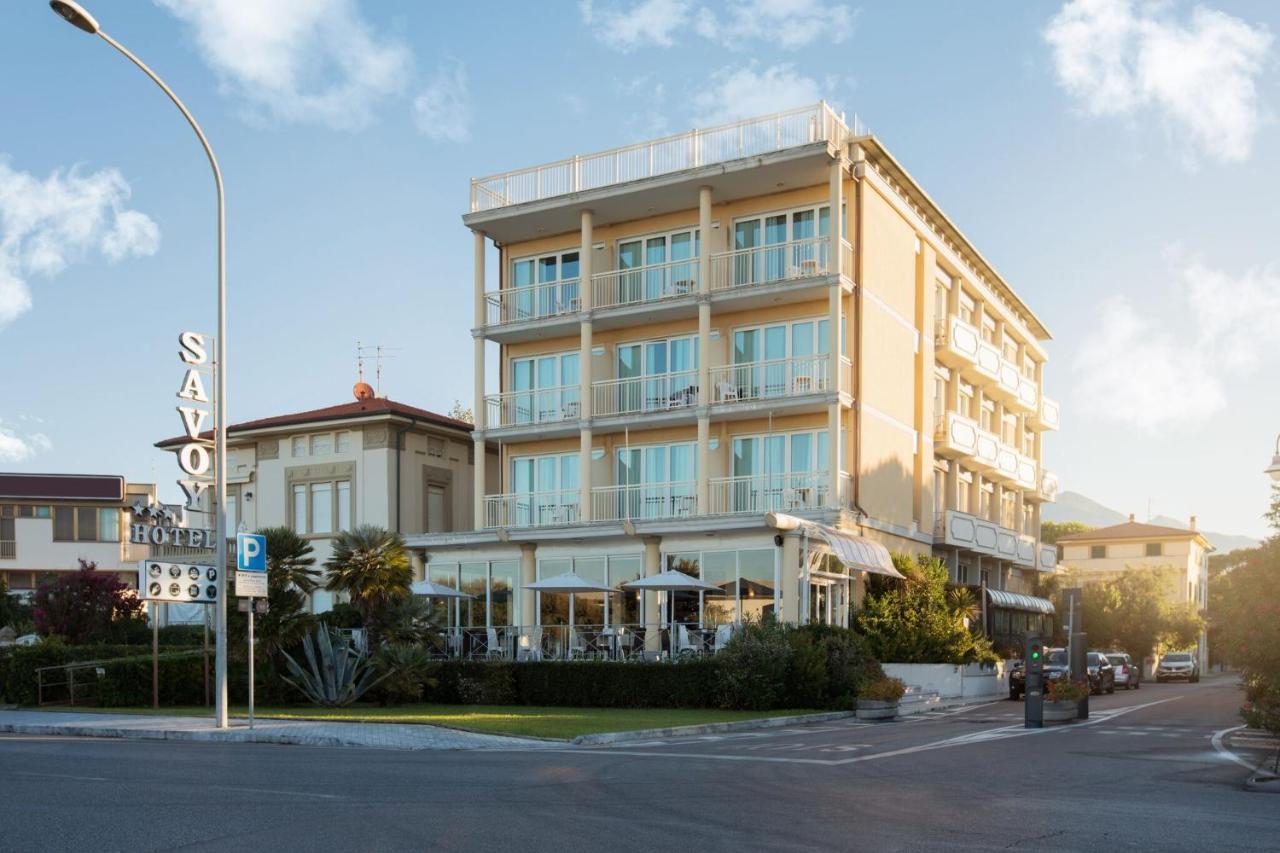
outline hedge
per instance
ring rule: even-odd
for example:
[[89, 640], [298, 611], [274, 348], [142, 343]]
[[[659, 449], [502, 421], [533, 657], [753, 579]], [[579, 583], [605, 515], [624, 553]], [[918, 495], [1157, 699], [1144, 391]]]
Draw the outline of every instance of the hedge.
[[665, 663], [567, 662], [445, 661], [433, 665], [424, 695], [425, 701], [449, 704], [481, 704], [583, 707], [667, 708], [701, 708], [718, 706], [717, 682], [721, 668], [716, 659], [689, 660], [674, 666]]

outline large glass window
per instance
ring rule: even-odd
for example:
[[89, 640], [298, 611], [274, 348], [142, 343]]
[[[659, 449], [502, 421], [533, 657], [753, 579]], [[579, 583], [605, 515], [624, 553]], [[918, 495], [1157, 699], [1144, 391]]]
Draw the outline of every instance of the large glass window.
[[328, 534], [351, 528], [351, 481], [345, 480], [293, 484], [291, 489], [292, 503], [292, 518], [295, 532], [302, 534]]
[[674, 605], [677, 622], [713, 627], [724, 624], [761, 619], [774, 613], [774, 550], [760, 549], [675, 553], [666, 555], [666, 567], [698, 577], [723, 591], [719, 594], [708, 591], [703, 593], [670, 593], [670, 604], [663, 608], [662, 619], [669, 619], [671, 614], [669, 607]]
[[520, 616], [518, 604], [519, 591], [519, 562], [514, 561], [493, 561], [490, 565], [491, 578], [489, 615], [491, 626], [510, 626], [518, 624]]
[[722, 502], [728, 512], [759, 512], [786, 509], [816, 508], [827, 505], [827, 493], [829, 489], [829, 432], [824, 430], [735, 437], [732, 443], [732, 479], [727, 482], [728, 494], [715, 499], [718, 507]]
[[[451, 588], [456, 590], [459, 585], [458, 575], [459, 567], [457, 563], [430, 563], [427, 568], [428, 579], [434, 584]], [[452, 626], [456, 624], [455, 614], [457, 609], [456, 599], [447, 599], [431, 598], [431, 620], [435, 625]]]
[[829, 319], [816, 318], [794, 322], [742, 328], [734, 330], [732, 352], [733, 368], [731, 389], [719, 389], [718, 398], [743, 400], [803, 394], [817, 391], [828, 387], [829, 360], [826, 356], [830, 353]]
[[608, 582], [611, 587], [622, 592], [609, 595], [609, 624], [614, 625], [639, 625], [643, 619], [643, 592], [623, 589], [624, 584], [639, 579], [642, 575], [642, 557], [637, 556], [613, 556], [608, 558]]
[[696, 291], [697, 259], [699, 252], [699, 237], [697, 229], [686, 229], [670, 233], [621, 241], [617, 245], [617, 269], [621, 271], [634, 270], [617, 276], [617, 304], [625, 304], [688, 294]]
[[829, 243], [816, 238], [829, 236], [830, 230], [829, 207], [823, 206], [736, 220], [734, 227], [734, 266], [732, 276], [732, 285], [762, 283], [824, 273], [828, 270]]
[[[664, 608], [664, 621], [672, 619], [681, 624], [698, 624], [700, 616], [702, 593], [689, 591], [675, 591], [666, 593], [667, 599]], [[697, 578], [701, 577], [700, 552], [686, 552], [666, 555], [666, 568]]]
[[619, 518], [663, 518], [693, 514], [696, 507], [696, 446], [693, 442], [676, 444], [618, 448], [616, 452], [616, 484], [627, 488], [618, 490], [616, 511]]
[[698, 340], [695, 335], [658, 340], [621, 344], [616, 347], [617, 381], [614, 386], [615, 399], [602, 401], [603, 414], [649, 411], [661, 411], [693, 405], [697, 402], [697, 375], [699, 364]]
[[82, 507], [77, 509], [77, 541], [94, 541], [98, 539], [98, 510], [90, 507]]
[[579, 254], [577, 250], [518, 260], [513, 265], [513, 285], [518, 291], [515, 296], [514, 319], [531, 319], [575, 312], [579, 309]]
[[[539, 624], [547, 626], [567, 625], [569, 620], [569, 598], [568, 594], [538, 592], [539, 606]], [[550, 558], [538, 560], [538, 579], [547, 578], [570, 572], [573, 566], [573, 561], [567, 558], [561, 559]]]
[[[577, 626], [602, 626], [606, 624], [606, 594], [574, 595], [574, 621]], [[591, 582], [603, 585], [607, 584], [605, 557], [591, 557], [589, 558], [575, 558], [573, 573]]]
[[569, 352], [511, 361], [511, 387], [515, 394], [513, 407], [502, 414], [503, 422], [525, 423], [552, 422], [577, 418], [579, 413], [579, 352]]
[[579, 499], [579, 454], [573, 453], [512, 458], [511, 463], [511, 480], [514, 497], [510, 510], [514, 526], [544, 525], [570, 523], [577, 519]]
[[332, 483], [311, 483], [310, 488], [310, 512], [311, 523], [309, 532], [316, 533], [328, 533], [333, 532], [333, 502], [332, 498], [333, 488]]
[[487, 595], [487, 584], [488, 564], [484, 562], [465, 562], [460, 564], [460, 590], [472, 597], [459, 600], [459, 626], [464, 627], [486, 627], [488, 614]]

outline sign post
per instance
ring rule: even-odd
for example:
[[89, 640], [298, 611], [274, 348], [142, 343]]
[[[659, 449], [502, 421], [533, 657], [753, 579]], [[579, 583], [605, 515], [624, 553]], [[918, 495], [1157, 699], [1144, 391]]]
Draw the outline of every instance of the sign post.
[[252, 599], [256, 597], [267, 598], [268, 593], [266, 551], [266, 537], [260, 534], [238, 533], [236, 539], [236, 595], [249, 597], [248, 608], [248, 713], [250, 729], [254, 724], [254, 667], [255, 659], [254, 632], [255, 604]]

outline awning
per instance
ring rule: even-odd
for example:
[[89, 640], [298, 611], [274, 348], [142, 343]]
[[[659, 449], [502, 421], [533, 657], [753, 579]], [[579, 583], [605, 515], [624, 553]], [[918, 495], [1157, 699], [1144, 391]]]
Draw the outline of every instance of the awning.
[[1053, 603], [1047, 599], [995, 589], [987, 588], [988, 595], [993, 606], [1009, 609], [1042, 614], [1052, 614], [1056, 612]]
[[847, 569], [873, 573], [901, 579], [903, 575], [894, 568], [888, 549], [880, 543], [822, 524], [779, 513], [769, 514], [768, 519], [771, 525], [782, 530], [795, 530], [806, 534], [825, 544], [829, 550]]

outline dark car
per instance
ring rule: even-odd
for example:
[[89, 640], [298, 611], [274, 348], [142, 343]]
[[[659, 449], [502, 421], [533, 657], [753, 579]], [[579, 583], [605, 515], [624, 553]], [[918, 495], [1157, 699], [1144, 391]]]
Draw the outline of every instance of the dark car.
[[1114, 682], [1117, 687], [1122, 686], [1126, 689], [1140, 689], [1142, 665], [1135, 664], [1127, 653], [1119, 652], [1106, 652], [1106, 656], [1114, 668]]
[[1163, 655], [1156, 670], [1156, 679], [1159, 684], [1176, 679], [1184, 679], [1192, 683], [1198, 682], [1200, 675], [1195, 653], [1190, 652], [1174, 652]]
[[1115, 669], [1105, 654], [1098, 652], [1087, 652], [1087, 659], [1088, 677], [1091, 692], [1096, 694], [1107, 693], [1112, 695], [1115, 691]]
[[[1044, 662], [1044, 686], [1046, 690], [1051, 683], [1061, 678], [1069, 678], [1069, 673], [1066, 649], [1058, 648], [1045, 649]], [[1016, 661], [1011, 664], [1009, 675], [1010, 699], [1015, 701], [1021, 698], [1025, 693], [1025, 665], [1023, 661]]]

